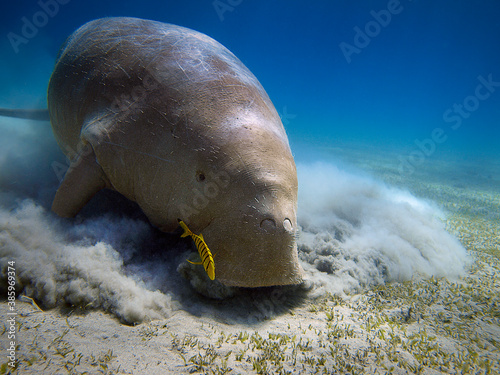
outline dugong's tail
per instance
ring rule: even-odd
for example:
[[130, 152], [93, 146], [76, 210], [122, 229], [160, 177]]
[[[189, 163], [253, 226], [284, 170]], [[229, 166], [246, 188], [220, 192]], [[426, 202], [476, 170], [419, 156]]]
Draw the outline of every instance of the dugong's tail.
[[14, 109], [0, 108], [0, 116], [19, 118], [43, 121], [50, 121], [48, 109]]

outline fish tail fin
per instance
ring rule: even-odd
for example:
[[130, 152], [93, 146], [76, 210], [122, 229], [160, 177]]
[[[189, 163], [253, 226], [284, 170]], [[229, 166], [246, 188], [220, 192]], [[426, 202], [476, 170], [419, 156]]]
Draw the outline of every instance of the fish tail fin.
[[180, 236], [182, 237], [186, 237], [189, 236], [193, 234], [187, 226], [182, 220], [178, 219], [179, 225], [184, 229], [184, 233]]

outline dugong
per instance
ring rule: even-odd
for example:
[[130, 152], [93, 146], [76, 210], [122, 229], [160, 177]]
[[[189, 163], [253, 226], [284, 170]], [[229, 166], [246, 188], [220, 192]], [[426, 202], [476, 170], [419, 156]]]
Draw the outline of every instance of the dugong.
[[48, 108], [55, 139], [72, 163], [54, 197], [52, 210], [63, 217], [73, 217], [100, 190], [106, 188], [115, 190], [138, 204], [153, 225], [170, 233], [178, 228], [178, 220], [183, 220], [194, 233], [201, 233], [214, 258], [216, 279], [228, 286], [257, 287], [301, 283], [303, 273], [298, 260], [296, 240], [297, 180], [296, 168], [285, 131], [279, 116], [266, 92], [253, 74], [228, 49], [204, 34], [179, 26], [141, 19], [120, 17], [98, 19], [87, 23], [70, 35], [61, 48], [48, 86]]

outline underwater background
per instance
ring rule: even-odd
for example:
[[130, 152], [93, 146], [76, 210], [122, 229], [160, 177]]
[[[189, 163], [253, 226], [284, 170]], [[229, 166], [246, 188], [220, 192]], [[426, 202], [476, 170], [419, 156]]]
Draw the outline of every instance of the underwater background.
[[41, 8], [36, 1], [10, 2], [2, 5], [2, 22], [0, 26], [3, 68], [0, 75], [3, 86], [2, 103], [44, 105], [46, 85], [59, 47], [68, 35], [85, 22], [96, 18], [110, 16], [133, 16], [182, 25], [209, 35], [231, 50], [261, 81], [282, 116], [293, 145], [304, 142], [311, 146], [330, 147], [343, 142], [365, 143], [398, 150], [405, 171], [412, 168], [406, 164], [426, 165], [412, 152], [420, 151], [415, 142], [431, 139], [434, 129], [443, 129], [435, 148], [428, 144], [426, 160], [446, 155], [452, 158], [489, 158], [497, 156], [500, 109], [497, 83], [476, 92], [476, 87], [485, 81], [500, 82], [499, 20], [500, 5], [493, 0], [480, 2], [464, 1], [315, 1], [307, 3], [295, 1], [193, 1], [66, 1], [48, 20], [29, 41], [13, 48], [6, 35], [11, 32], [22, 36], [22, 16], [31, 20]]
[[[131, 16], [180, 25], [205, 33], [227, 47], [253, 72], [268, 93], [283, 121], [299, 173], [299, 256], [308, 278], [303, 287], [240, 291], [212, 288], [184, 261], [194, 250], [175, 236], [159, 233], [133, 208], [114, 194], [102, 193], [74, 220], [58, 219], [48, 211], [66, 161], [55, 142], [49, 123], [0, 117], [0, 293], [6, 285], [5, 263], [16, 258], [21, 294], [34, 299], [45, 312], [34, 314], [32, 304], [17, 302], [24, 319], [24, 338], [19, 351], [19, 374], [61, 368], [95, 372], [98, 365], [112, 373], [128, 370], [133, 373], [226, 373], [230, 367], [237, 373], [345, 372], [366, 373], [494, 373], [499, 370], [500, 330], [500, 4], [496, 1], [289, 1], [238, 0], [134, 1], [34, 0], [4, 3], [0, 17], [0, 108], [46, 108], [46, 90], [59, 48], [69, 34], [89, 20], [110, 16]], [[70, 347], [82, 356], [72, 362], [58, 353]], [[133, 344], [137, 351], [137, 359], [126, 359]], [[7, 347], [6, 335], [0, 335], [1, 350]], [[79, 312], [74, 314], [53, 308], [63, 306]], [[94, 329], [101, 326], [105, 340]], [[146, 365], [158, 361], [154, 370]], [[228, 298], [215, 302], [209, 298]]]

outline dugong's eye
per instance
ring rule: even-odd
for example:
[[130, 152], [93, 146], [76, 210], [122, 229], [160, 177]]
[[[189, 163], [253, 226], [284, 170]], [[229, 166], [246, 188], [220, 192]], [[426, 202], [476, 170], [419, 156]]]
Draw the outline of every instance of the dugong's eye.
[[205, 178], [206, 178], [204, 173], [199, 171], [196, 173], [196, 177], [197, 181], [201, 182], [205, 180]]

